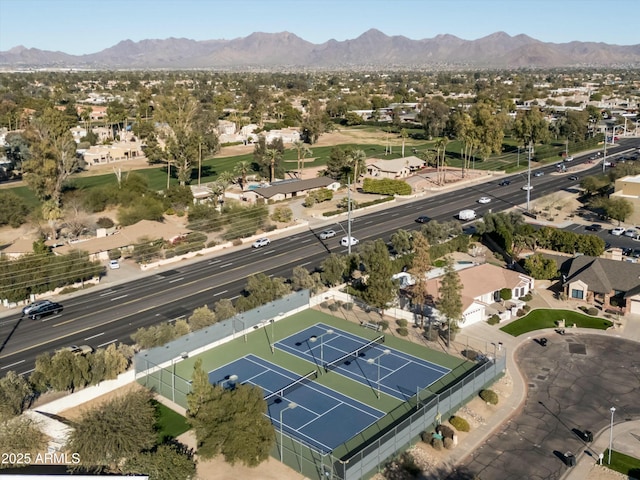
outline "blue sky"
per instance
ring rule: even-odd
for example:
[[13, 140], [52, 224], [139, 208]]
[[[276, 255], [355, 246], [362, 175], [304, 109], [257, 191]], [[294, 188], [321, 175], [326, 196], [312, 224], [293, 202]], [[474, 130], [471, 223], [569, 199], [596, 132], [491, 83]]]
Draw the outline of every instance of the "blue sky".
[[172, 37], [202, 40], [244, 37], [255, 31], [274, 33], [288, 31], [317, 45], [331, 39], [342, 40], [355, 38], [370, 28], [376, 28], [388, 35], [403, 35], [412, 39], [431, 38], [439, 34], [452, 34], [471, 41], [501, 30], [513, 36], [522, 33], [543, 41], [561, 43], [577, 40], [629, 45], [640, 43], [637, 25], [640, 9], [640, 0], [616, 0], [612, 2], [597, 0], [102, 0], [0, 0], [0, 51], [6, 51], [18, 45], [73, 54], [94, 53], [114, 45], [122, 40], [164, 39]]

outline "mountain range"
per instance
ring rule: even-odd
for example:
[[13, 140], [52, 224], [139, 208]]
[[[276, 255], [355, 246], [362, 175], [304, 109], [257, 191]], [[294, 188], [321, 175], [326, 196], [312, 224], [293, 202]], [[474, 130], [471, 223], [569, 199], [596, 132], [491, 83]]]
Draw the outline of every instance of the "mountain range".
[[500, 68], [599, 67], [640, 67], [640, 44], [624, 46], [592, 42], [549, 43], [540, 41], [523, 34], [512, 36], [503, 32], [498, 32], [476, 40], [464, 40], [452, 35], [439, 35], [431, 39], [413, 40], [403, 36], [388, 36], [376, 29], [371, 29], [354, 39], [342, 41], [330, 40], [321, 44], [313, 44], [289, 32], [271, 33], [256, 32], [248, 36], [229, 40], [214, 40], [198, 41], [182, 38], [153, 39], [136, 42], [125, 40], [100, 52], [78, 56], [20, 46], [0, 52], [0, 69], [46, 68], [117, 69], [261, 69], [273, 70], [285, 68], [322, 69], [374, 69], [447, 67]]

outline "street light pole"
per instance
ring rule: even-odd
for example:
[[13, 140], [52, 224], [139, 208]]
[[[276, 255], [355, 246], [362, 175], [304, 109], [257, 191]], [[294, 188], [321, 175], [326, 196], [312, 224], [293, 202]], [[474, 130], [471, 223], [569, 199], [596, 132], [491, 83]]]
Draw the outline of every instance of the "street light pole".
[[295, 402], [290, 402], [287, 407], [286, 407], [280, 411], [280, 461], [283, 462], [283, 414], [285, 410], [294, 409], [298, 406]]
[[376, 357], [367, 359], [367, 363], [372, 364], [377, 363], [378, 368], [377, 369], [378, 374], [377, 381], [377, 398], [380, 399], [380, 369], [381, 365], [380, 358], [385, 355], [387, 355], [391, 352], [390, 349], [385, 349], [381, 354]]
[[531, 178], [530, 180], [531, 174], [531, 142], [529, 143], [528, 154], [528, 163], [527, 184], [527, 188], [526, 209], [528, 213], [530, 209], [530, 202], [531, 182]]
[[613, 424], [614, 414], [616, 410], [615, 407], [611, 407], [610, 410], [611, 414], [610, 433], [609, 451], [608, 456], [608, 463], [610, 466], [611, 462], [611, 453], [612, 449], [613, 433]]
[[324, 366], [323, 349], [323, 345], [324, 343], [323, 338], [325, 335], [329, 335], [334, 333], [333, 329], [328, 329], [322, 334], [318, 336], [312, 336], [309, 340], [313, 343], [314, 343], [319, 340], [320, 340], [320, 348], [321, 352], [320, 359], [320, 366], [322, 367]]

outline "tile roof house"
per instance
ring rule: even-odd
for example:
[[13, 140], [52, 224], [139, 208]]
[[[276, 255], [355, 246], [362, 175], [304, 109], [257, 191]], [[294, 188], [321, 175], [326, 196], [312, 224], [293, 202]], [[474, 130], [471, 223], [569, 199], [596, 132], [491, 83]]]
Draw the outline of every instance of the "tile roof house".
[[160, 239], [171, 241], [179, 237], [186, 235], [190, 230], [175, 225], [171, 223], [163, 223], [147, 220], [143, 220], [133, 225], [127, 226], [117, 230], [113, 234], [105, 236], [92, 238], [82, 241], [67, 244], [54, 248], [53, 252], [59, 254], [67, 254], [74, 250], [80, 250], [88, 252], [90, 260], [109, 260], [108, 251], [116, 249], [130, 249], [142, 239], [147, 238], [151, 240]]
[[[528, 276], [509, 269], [499, 267], [486, 263], [463, 269], [457, 271], [462, 285], [461, 295], [463, 315], [459, 326], [463, 327], [484, 321], [494, 314], [498, 314], [504, 319], [509, 319], [512, 313], [510, 307], [516, 310], [521, 302], [501, 303], [500, 291], [506, 288], [511, 290], [512, 299], [518, 299], [534, 288], [534, 279]], [[434, 304], [438, 302], [441, 276], [427, 280], [425, 287], [428, 296]]]
[[374, 158], [367, 160], [367, 174], [373, 177], [396, 179], [407, 178], [414, 172], [423, 168], [426, 164], [425, 160], [419, 158], [415, 156], [411, 156], [407, 157], [388, 160], [378, 159]]
[[318, 189], [327, 188], [335, 191], [340, 187], [340, 183], [330, 177], [324, 176], [301, 180], [297, 179], [285, 180], [274, 182], [270, 185], [266, 187], [261, 187], [243, 192], [243, 196], [248, 200], [254, 200], [261, 197], [267, 200], [281, 201], [290, 198], [305, 196], [310, 192]]
[[615, 309], [621, 314], [640, 313], [640, 264], [586, 256], [578, 256], [564, 261], [559, 268], [562, 275], [564, 292], [572, 300], [583, 301], [590, 304], [602, 306], [604, 310]]

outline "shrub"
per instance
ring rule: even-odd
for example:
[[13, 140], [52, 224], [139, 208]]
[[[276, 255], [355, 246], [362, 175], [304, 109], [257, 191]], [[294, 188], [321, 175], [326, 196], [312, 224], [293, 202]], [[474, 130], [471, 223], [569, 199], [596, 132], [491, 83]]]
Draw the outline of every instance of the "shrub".
[[320, 307], [324, 309], [330, 308], [329, 307], [329, 305], [327, 301], [324, 301], [320, 303]]
[[409, 333], [407, 328], [405, 327], [400, 327], [396, 329], [397, 333], [401, 336], [408, 336]]
[[504, 301], [511, 300], [512, 298], [512, 290], [508, 288], [504, 288], [500, 290], [500, 298]]
[[206, 247], [209, 248], [213, 247], [219, 244], [218, 243], [216, 240], [212, 240], [212, 241], [207, 242]]
[[290, 222], [293, 218], [293, 213], [290, 207], [276, 207], [271, 217], [273, 221], [282, 223], [286, 223]]
[[429, 341], [437, 341], [438, 339], [439, 333], [437, 328], [433, 328], [429, 329], [426, 329], [423, 334], [424, 338], [425, 338]]
[[186, 237], [186, 241], [189, 243], [204, 243], [207, 239], [207, 235], [203, 233], [199, 232], [189, 232]]
[[487, 321], [487, 323], [490, 325], [495, 325], [499, 323], [500, 323], [500, 319], [499, 315], [495, 314], [494, 313]]
[[527, 294], [519, 298], [523, 301], [528, 302], [532, 300], [532, 296], [533, 297], [531, 292], [528, 292]]
[[328, 305], [328, 309], [333, 312], [337, 311], [339, 309], [339, 305], [335, 302]]
[[494, 391], [489, 389], [485, 389], [480, 391], [479, 395], [482, 399], [485, 402], [493, 405], [497, 405], [499, 400], [497, 393]]
[[400, 327], [406, 328], [408, 326], [408, 322], [406, 319], [402, 319], [402, 318], [396, 320], [397, 325]]
[[526, 312], [523, 309], [519, 309], [516, 313], [517, 316], [520, 317], [524, 316]]
[[589, 307], [586, 313], [589, 315], [593, 316], [597, 316], [599, 314], [599, 310], [598, 309], [594, 307]]
[[453, 416], [449, 419], [449, 423], [457, 430], [463, 432], [469, 432], [470, 430], [470, 426], [467, 420], [461, 417], [457, 416]]
[[349, 302], [347, 302], [342, 305], [342, 308], [348, 311], [352, 310], [353, 308], [353, 303]]
[[436, 431], [446, 439], [447, 438], [452, 439], [454, 434], [454, 430], [450, 427], [446, 425], [442, 424], [437, 427]]
[[237, 246], [242, 245], [243, 242], [242, 241], [240, 238], [236, 238], [232, 240], [232, 245]]
[[100, 217], [96, 222], [97, 226], [100, 228], [111, 228], [115, 225], [112, 219], [107, 217]]
[[421, 435], [421, 440], [426, 443], [430, 443], [432, 438], [432, 434], [429, 432], [425, 430], [426, 431], [421, 432], [420, 437]]
[[525, 313], [530, 311], [531, 310], [531, 306], [526, 304], [521, 308], [523, 309]]
[[443, 444], [445, 449], [452, 449], [454, 445], [453, 442], [453, 438], [445, 437], [443, 440]]
[[431, 444], [432, 446], [435, 450], [440, 451], [442, 450], [444, 445], [442, 439], [434, 437], [433, 439], [432, 437]]
[[389, 327], [389, 322], [386, 320], [381, 320], [377, 322], [377, 326], [378, 324], [380, 326], [382, 331], [386, 331]]
[[174, 258], [176, 255], [176, 251], [174, 250], [166, 250], [164, 253], [165, 260], [166, 259]]
[[388, 179], [374, 180], [376, 179], [365, 178], [362, 189], [364, 193], [369, 193], [391, 195], [411, 195], [412, 190], [409, 184], [402, 180]]
[[115, 260], [121, 258], [121, 252], [120, 250], [116, 248], [117, 249], [112, 249], [108, 251], [108, 256], [110, 260]]

